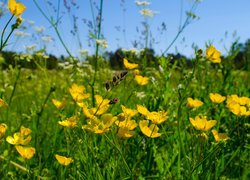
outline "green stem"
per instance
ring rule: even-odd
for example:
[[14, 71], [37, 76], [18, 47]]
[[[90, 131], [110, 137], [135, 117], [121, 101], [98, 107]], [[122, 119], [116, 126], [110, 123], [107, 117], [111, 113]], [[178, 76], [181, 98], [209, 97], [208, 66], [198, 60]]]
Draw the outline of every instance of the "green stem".
[[[51, 20], [41, 8], [37, 2], [38, 1], [34, 0], [33, 1], [38, 9], [49, 23], [51, 24], [55, 31], [59, 39], [59, 40], [70, 57], [73, 58], [73, 56], [70, 52], [68, 48], [62, 38], [61, 35], [58, 30], [57, 24], [58, 20], [57, 18], [57, 21], [55, 22], [54, 22], [52, 17]], [[58, 13], [57, 16], [58, 17]]]
[[[2, 32], [1, 36], [0, 51], [1, 52], [7, 42], [6, 39], [4, 43], [3, 41], [4, 35], [7, 28], [14, 16], [13, 14], [5, 26]], [[14, 29], [13, 28], [10, 34], [12, 34], [12, 33]], [[11, 35], [9, 35], [7, 39], [9, 39], [9, 36]]]
[[[91, 84], [92, 101], [93, 108], [94, 106], [95, 108], [95, 101], [94, 97], [95, 95], [95, 91], [94, 87], [96, 79], [97, 69], [99, 53], [99, 45], [100, 44], [96, 43], [95, 55], [95, 59], [94, 70], [95, 71], [94, 74], [93, 82]], [[97, 39], [99, 39], [101, 34], [102, 17], [103, 7], [103, 0], [100, 0], [100, 5], [99, 16], [99, 20], [97, 28], [98, 28], [97, 37]]]

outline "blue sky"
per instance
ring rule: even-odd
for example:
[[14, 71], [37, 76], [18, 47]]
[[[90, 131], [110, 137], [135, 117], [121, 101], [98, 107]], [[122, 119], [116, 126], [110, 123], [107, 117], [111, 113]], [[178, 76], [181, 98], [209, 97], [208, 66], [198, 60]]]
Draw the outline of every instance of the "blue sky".
[[[192, 22], [184, 31], [167, 53], [179, 52], [190, 57], [193, 53], [192, 44], [204, 49], [206, 43], [211, 43], [225, 54], [231, 43], [239, 36], [241, 42], [245, 42], [246, 39], [250, 38], [250, 0], [203, 0], [196, 9], [195, 14], [201, 18]], [[140, 8], [136, 6], [134, 0], [104, 0], [103, 9], [103, 21], [102, 32], [105, 38], [108, 42], [108, 51], [115, 51], [118, 47], [125, 48], [132, 48], [132, 41], [139, 41], [140, 34], [136, 30], [138, 27], [141, 31], [143, 28], [141, 23], [144, 19], [139, 13]], [[177, 33], [180, 22], [181, 14], [183, 22], [185, 18], [185, 12], [191, 8], [192, 0], [150, 0], [151, 5], [147, 8], [160, 12], [152, 18], [148, 19], [152, 35], [157, 43], [153, 43], [153, 47], [158, 54], [164, 51]], [[26, 20], [31, 20], [36, 23], [31, 27], [26, 21], [23, 25], [27, 27], [23, 31], [29, 33], [29, 37], [21, 38], [12, 37], [9, 45], [6, 49], [11, 50], [24, 51], [26, 46], [37, 44], [37, 49], [43, 47], [43, 43], [41, 43], [41, 36], [49, 36], [53, 37], [53, 41], [47, 45], [47, 51], [58, 56], [66, 53], [59, 41], [54, 30], [37, 8], [32, 0], [20, 0], [27, 8], [22, 17]], [[74, 0], [67, 0], [68, 3], [75, 2], [79, 4], [79, 10], [75, 7], [71, 7], [71, 14], [65, 13], [65, 8], [62, 4], [59, 16], [61, 19], [61, 23], [59, 26], [59, 30], [66, 44], [74, 55], [79, 55], [79, 45], [76, 36], [72, 36], [70, 32], [72, 28], [72, 14], [78, 17], [77, 23], [79, 30], [79, 37], [83, 49], [87, 49], [93, 53], [94, 48], [88, 46], [89, 29], [82, 19], [92, 20], [90, 0], [84, 0], [80, 1]], [[47, 15], [56, 17], [56, 13], [46, 4], [44, 0], [36, 0]], [[4, 17], [0, 19], [0, 27], [2, 30], [4, 24], [11, 15], [7, 12]], [[33, 27], [40, 27], [42, 26], [46, 28], [42, 35], [38, 35]], [[157, 30], [161, 25], [163, 21], [166, 25], [166, 30], [162, 35]], [[100, 0], [91, 0], [98, 4]], [[96, 9], [94, 8], [95, 15], [97, 15]], [[49, 1], [54, 3], [58, 0]], [[6, 3], [6, 0], [0, 1]], [[126, 11], [122, 11], [125, 7]], [[125, 33], [121, 30], [124, 29]]]

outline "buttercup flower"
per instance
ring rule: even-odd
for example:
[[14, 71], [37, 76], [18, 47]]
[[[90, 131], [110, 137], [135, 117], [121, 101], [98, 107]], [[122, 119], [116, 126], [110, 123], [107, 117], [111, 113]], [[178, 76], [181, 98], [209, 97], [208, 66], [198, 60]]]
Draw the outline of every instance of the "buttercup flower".
[[246, 97], [240, 97], [237, 95], [229, 95], [231, 96], [227, 96], [227, 106], [230, 111], [234, 114], [238, 116], [250, 116], [250, 98]]
[[83, 111], [86, 117], [90, 118], [90, 119], [96, 115], [101, 115], [105, 113], [108, 109], [110, 105], [109, 102], [111, 101], [107, 99], [103, 99], [102, 96], [98, 95], [95, 95], [96, 105], [96, 107], [88, 109], [88, 108], [85, 104], [81, 104], [81, 106], [83, 109]]
[[190, 117], [189, 119], [191, 123], [195, 128], [195, 129], [203, 131], [207, 131], [209, 130], [216, 125], [217, 121], [215, 120], [207, 120], [207, 117], [205, 116], [196, 116], [195, 119], [194, 119]]
[[215, 63], [221, 63], [221, 55], [220, 51], [219, 51], [213, 46], [209, 46], [206, 50], [206, 58], [212, 62]]
[[112, 125], [117, 119], [117, 117], [112, 115], [113, 114], [103, 114], [99, 120], [96, 116], [92, 116], [92, 118], [87, 120], [88, 122], [88, 124], [87, 125], [83, 125], [82, 128], [95, 133], [98, 134], [102, 134], [110, 130], [110, 128]]
[[68, 166], [70, 164], [74, 161], [72, 158], [58, 155], [57, 153], [55, 156], [55, 157], [60, 164], [64, 166]]
[[52, 103], [56, 106], [56, 108], [60, 110], [64, 108], [66, 104], [66, 102], [65, 101], [61, 101], [54, 99], [52, 99]]
[[217, 103], [223, 103], [221, 102], [225, 101], [226, 97], [224, 96], [219, 95], [221, 94], [215, 93], [210, 93], [209, 96], [212, 102]]
[[25, 128], [24, 126], [21, 126], [20, 131], [21, 132], [14, 133], [13, 137], [9, 136], [6, 139], [7, 142], [13, 145], [26, 145], [31, 141], [32, 137], [28, 135], [32, 132], [29, 128]]
[[77, 126], [77, 123], [79, 119], [77, 116], [72, 116], [72, 117], [65, 119], [67, 120], [59, 121], [58, 123], [63, 126], [66, 127], [72, 128]]
[[3, 123], [1, 123], [0, 126], [0, 139], [3, 137], [7, 129], [7, 125]]
[[125, 68], [129, 69], [133, 69], [138, 68], [138, 64], [132, 63], [130, 63], [125, 57], [123, 60], [123, 65], [124, 63]]
[[133, 109], [126, 108], [125, 106], [121, 105], [123, 113], [122, 113], [119, 115], [124, 117], [124, 121], [126, 119], [130, 119], [138, 113], [138, 111]]
[[222, 133], [218, 133], [218, 131], [216, 130], [212, 130], [212, 133], [216, 141], [216, 142], [225, 141], [230, 139], [226, 134]]
[[187, 98], [187, 105], [191, 108], [197, 108], [203, 105], [203, 102], [197, 99]]
[[35, 148], [31, 147], [16, 146], [15, 147], [16, 149], [21, 156], [26, 159], [31, 159], [34, 155], [36, 151]]
[[136, 75], [135, 77], [135, 81], [140, 85], [142, 86], [148, 84], [149, 80], [149, 79], [150, 78], [146, 77], [140, 75]]
[[26, 8], [22, 3], [18, 2], [17, 2], [14, 0], [9, 0], [8, 3], [8, 7], [10, 11], [14, 16], [18, 16], [22, 14], [25, 10]]
[[134, 130], [137, 126], [137, 122], [136, 124], [135, 120], [131, 120], [130, 119], [120, 122], [121, 121], [116, 121], [116, 124], [119, 128], [117, 134], [119, 137], [127, 139], [128, 138], [132, 137], [134, 134], [135, 133], [131, 131]]
[[85, 94], [84, 91], [85, 91], [85, 87], [83, 85], [79, 86], [77, 84], [73, 84], [69, 90], [71, 95], [76, 102], [81, 102], [81, 101], [90, 97], [90, 94], [88, 93]]
[[142, 120], [139, 122], [139, 126], [143, 134], [147, 136], [147, 137], [154, 138], [161, 136], [160, 132], [159, 134], [158, 131], [159, 129], [157, 125], [155, 124], [151, 124], [148, 128], [149, 123], [150, 122], [146, 120]]
[[147, 119], [151, 120], [153, 124], [160, 124], [166, 121], [168, 117], [167, 114], [168, 113], [163, 111], [155, 112], [156, 111], [151, 112], [145, 107], [141, 105], [137, 105], [137, 109], [139, 113], [146, 117]]

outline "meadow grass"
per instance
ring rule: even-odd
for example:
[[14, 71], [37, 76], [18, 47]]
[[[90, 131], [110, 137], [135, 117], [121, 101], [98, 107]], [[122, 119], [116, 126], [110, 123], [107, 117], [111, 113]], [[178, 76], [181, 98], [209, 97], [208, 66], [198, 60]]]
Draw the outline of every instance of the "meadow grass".
[[[19, 62], [24, 61], [21, 54], [13, 56], [13, 62], [7, 69], [1, 66], [0, 79], [0, 179], [171, 179], [250, 179], [250, 171], [249, 135], [250, 129], [249, 119], [250, 113], [250, 72], [233, 68], [234, 64], [231, 54], [222, 58], [220, 52], [210, 44], [204, 52], [195, 49], [194, 56], [191, 60], [192, 68], [175, 63], [171, 63], [171, 58], [163, 55], [156, 57], [158, 67], [147, 66], [148, 56], [144, 56], [141, 63], [135, 63], [133, 57], [121, 57], [123, 64], [123, 70], [113, 70], [98, 52], [101, 45], [98, 40], [96, 46], [93, 65], [86, 63], [78, 63], [65, 46], [71, 60], [68, 64], [52, 70], [46, 68], [46, 56], [36, 56], [36, 69], [23, 68]], [[19, 20], [15, 24], [15, 28], [10, 31], [9, 36], [20, 24], [19, 10], [19, 5], [9, 7], [12, 16], [10, 22], [16, 15]], [[96, 40], [101, 38], [101, 23], [97, 23]], [[8, 37], [4, 40], [4, 30], [1, 39], [1, 51], [7, 45]], [[147, 48], [149, 29], [146, 25], [147, 32], [144, 44]], [[61, 36], [56, 24], [52, 24], [60, 38]], [[190, 22], [188, 18], [182, 27]], [[177, 33], [176, 39], [183, 29]], [[195, 15], [189, 14], [189, 18]], [[63, 39], [59, 39], [63, 45]]]

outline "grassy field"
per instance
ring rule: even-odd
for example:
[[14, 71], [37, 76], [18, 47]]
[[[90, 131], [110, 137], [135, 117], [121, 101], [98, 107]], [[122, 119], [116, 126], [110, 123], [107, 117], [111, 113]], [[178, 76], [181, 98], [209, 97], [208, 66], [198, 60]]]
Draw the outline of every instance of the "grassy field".
[[[24, 4], [11, 0], [8, 3], [8, 12], [13, 14], [1, 30], [0, 53], [0, 179], [88, 179], [92, 180], [113, 179], [223, 179], [250, 179], [250, 120], [250, 89], [249, 52], [242, 54], [242, 62], [236, 62], [235, 57], [240, 54], [240, 48], [234, 44], [225, 56], [211, 44], [207, 44], [205, 49], [194, 48], [194, 53], [191, 59], [174, 59], [166, 53], [189, 23], [198, 17], [192, 12], [200, 1], [194, 1], [184, 23], [162, 55], [151, 56], [147, 55], [150, 35], [148, 20], [157, 13], [146, 9], [140, 11], [144, 19], [144, 31], [145, 48], [140, 51], [140, 55], [129, 52], [118, 54], [120, 62], [113, 62], [121, 70], [114, 70], [110, 59], [106, 59], [101, 50], [107, 48], [107, 42], [102, 37], [101, 30], [102, 8], [103, 0], [99, 1], [98, 18], [93, 18], [95, 27], [90, 37], [95, 48], [95, 54], [89, 57], [88, 61], [81, 62], [69, 52], [64, 42], [57, 25], [60, 20], [59, 12], [56, 20], [47, 16], [38, 2], [33, 0], [39, 11], [48, 21], [68, 55], [64, 62], [60, 62], [56, 59], [51, 63], [46, 52], [46, 47], [40, 50], [25, 54], [9, 53], [4, 51], [13, 32], [20, 27], [22, 20], [21, 15], [25, 9]], [[138, 6], [149, 6], [149, 2], [136, 2]], [[47, 68], [49, 63], [59, 66], [51, 66]], [[91, 8], [97, 4], [90, 4]]]
[[[16, 68], [1, 71], [1, 100], [0, 119], [3, 127], [7, 127], [6, 132], [1, 129], [1, 141], [0, 172], [2, 179], [24, 179], [28, 178], [51, 179], [185, 179], [248, 179], [250, 175], [249, 168], [249, 109], [250, 105], [249, 92], [250, 86], [248, 82], [250, 73], [238, 70], [225, 69], [223, 64], [226, 59], [214, 67], [206, 56], [199, 56], [193, 60], [194, 69], [177, 69], [173, 66], [166, 66], [160, 69], [148, 68], [143, 70], [135, 64], [129, 63], [124, 65], [124, 71], [113, 71], [108, 68], [100, 68], [94, 72], [91, 66], [81, 65], [59, 70], [32, 70]], [[135, 81], [138, 74], [148, 78], [142, 86], [143, 80]], [[70, 158], [57, 161], [56, 155]], [[18, 146], [35, 149], [18, 150]], [[220, 93], [222, 97], [213, 96], [209, 93]], [[96, 81], [93, 87], [91, 83], [95, 76]], [[162, 65], [167, 64], [166, 58]]]

